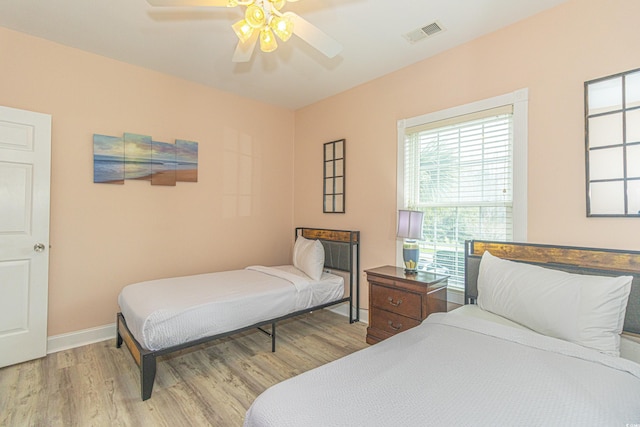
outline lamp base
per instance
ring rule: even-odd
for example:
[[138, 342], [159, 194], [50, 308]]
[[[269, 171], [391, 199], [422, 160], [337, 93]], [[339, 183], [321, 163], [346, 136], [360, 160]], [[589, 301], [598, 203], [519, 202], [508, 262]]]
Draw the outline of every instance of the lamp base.
[[419, 257], [419, 246], [415, 240], [406, 240], [403, 245], [403, 257], [405, 268], [405, 274], [416, 274], [417, 272]]

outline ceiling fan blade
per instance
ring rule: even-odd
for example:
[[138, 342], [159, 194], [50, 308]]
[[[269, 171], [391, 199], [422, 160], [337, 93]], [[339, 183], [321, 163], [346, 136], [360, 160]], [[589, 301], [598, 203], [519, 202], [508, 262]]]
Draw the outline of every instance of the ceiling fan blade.
[[150, 5], [156, 7], [198, 7], [202, 6], [217, 7], [224, 7], [228, 6], [229, 0], [146, 0]]
[[328, 57], [332, 58], [339, 54], [342, 50], [342, 45], [334, 39], [300, 16], [292, 12], [285, 12], [283, 15], [289, 18], [293, 23], [293, 33], [305, 41]]
[[256, 30], [252, 35], [247, 41], [243, 43], [239, 41], [236, 47], [232, 60], [232, 62], [238, 63], [251, 61], [250, 60], [254, 51], [255, 46], [257, 42], [259, 33]]

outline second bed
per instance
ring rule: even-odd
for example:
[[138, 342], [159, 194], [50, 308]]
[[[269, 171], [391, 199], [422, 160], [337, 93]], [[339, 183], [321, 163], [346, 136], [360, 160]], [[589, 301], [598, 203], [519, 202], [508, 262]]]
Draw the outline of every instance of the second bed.
[[[141, 396], [144, 401], [151, 396], [158, 356], [250, 329], [270, 325], [273, 352], [276, 344], [276, 322], [314, 310], [342, 303], [348, 303], [350, 322], [359, 321], [359, 232], [355, 231], [297, 228], [293, 256], [293, 264], [275, 267], [251, 266], [244, 269], [146, 281], [126, 286], [119, 295], [118, 301], [121, 311], [117, 316], [118, 337], [116, 345], [126, 344], [140, 369], [141, 379]], [[344, 278], [340, 275], [329, 273], [327, 269], [347, 272], [349, 293], [345, 292]]]

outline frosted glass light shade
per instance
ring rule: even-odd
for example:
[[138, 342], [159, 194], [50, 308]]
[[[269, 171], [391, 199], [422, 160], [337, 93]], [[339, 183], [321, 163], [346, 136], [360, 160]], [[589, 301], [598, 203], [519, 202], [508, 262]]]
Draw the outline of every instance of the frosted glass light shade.
[[260, 28], [264, 26], [266, 22], [266, 18], [264, 10], [260, 7], [254, 4], [247, 6], [245, 14], [245, 20], [251, 27], [256, 28]]
[[253, 33], [254, 29], [248, 24], [246, 20], [241, 20], [232, 25], [232, 27], [239, 39], [242, 43], [246, 42], [251, 36]]
[[270, 25], [274, 32], [282, 41], [286, 42], [290, 38], [293, 33], [293, 23], [289, 18], [283, 17], [274, 16], [271, 20]]
[[422, 229], [424, 213], [420, 211], [398, 210], [398, 224], [397, 237], [409, 239], [422, 239]]
[[267, 26], [260, 31], [260, 47], [263, 52], [270, 52], [274, 51], [277, 47], [277, 43], [274, 36], [272, 31]]

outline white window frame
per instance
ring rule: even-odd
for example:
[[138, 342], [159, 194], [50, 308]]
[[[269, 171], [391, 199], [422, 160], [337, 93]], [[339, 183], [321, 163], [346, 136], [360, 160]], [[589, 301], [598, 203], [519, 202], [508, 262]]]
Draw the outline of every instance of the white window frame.
[[[406, 209], [404, 186], [404, 168], [405, 130], [411, 127], [423, 125], [481, 111], [508, 105], [513, 105], [513, 241], [518, 242], [527, 242], [527, 193], [528, 161], [527, 157], [528, 137], [528, 88], [523, 88], [510, 93], [471, 103], [415, 117], [398, 120], [397, 125], [398, 150], [397, 159], [397, 209]], [[402, 240], [396, 240], [396, 265], [402, 265], [403, 261], [402, 252]], [[462, 303], [464, 297], [457, 292], [449, 291], [449, 297], [453, 302]]]

